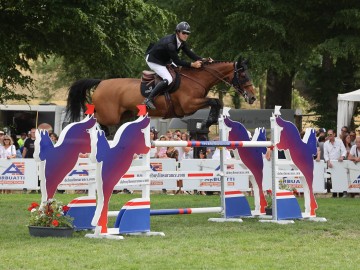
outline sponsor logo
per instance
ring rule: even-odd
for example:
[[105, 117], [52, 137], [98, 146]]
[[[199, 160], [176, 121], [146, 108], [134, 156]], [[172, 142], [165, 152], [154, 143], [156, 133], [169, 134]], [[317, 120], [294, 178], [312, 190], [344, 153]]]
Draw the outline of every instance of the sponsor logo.
[[24, 184], [25, 176], [24, 174], [25, 170], [25, 162], [14, 162], [7, 168], [6, 168], [0, 176], [0, 184], [12, 184], [10, 185], [19, 184]]

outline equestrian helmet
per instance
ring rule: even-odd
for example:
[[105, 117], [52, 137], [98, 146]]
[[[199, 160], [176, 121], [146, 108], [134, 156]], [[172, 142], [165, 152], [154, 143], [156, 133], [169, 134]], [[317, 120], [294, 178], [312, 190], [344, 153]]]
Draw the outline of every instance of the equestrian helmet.
[[190, 25], [186, 22], [180, 22], [176, 27], [176, 32], [184, 32], [189, 34], [191, 33], [190, 30]]

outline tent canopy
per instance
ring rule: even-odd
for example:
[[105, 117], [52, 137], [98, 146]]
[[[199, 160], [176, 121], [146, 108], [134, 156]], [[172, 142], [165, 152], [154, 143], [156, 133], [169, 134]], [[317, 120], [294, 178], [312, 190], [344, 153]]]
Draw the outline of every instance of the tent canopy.
[[357, 102], [360, 102], [360, 89], [352, 92], [347, 93], [343, 94], [338, 94], [338, 102], [337, 123], [337, 135], [340, 135], [341, 131], [342, 126], [349, 126], [351, 122], [352, 117], [354, 113], [354, 109]]

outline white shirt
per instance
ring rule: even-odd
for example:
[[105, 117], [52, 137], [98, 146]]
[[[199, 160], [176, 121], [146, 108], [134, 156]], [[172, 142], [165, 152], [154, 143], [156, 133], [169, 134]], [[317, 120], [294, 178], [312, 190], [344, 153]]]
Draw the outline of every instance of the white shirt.
[[357, 146], [355, 145], [353, 145], [350, 150], [350, 154], [354, 157], [360, 157], [360, 150], [357, 150]]
[[177, 46], [177, 50], [181, 45], [182, 43], [176, 34]]
[[12, 145], [6, 149], [4, 146], [0, 146], [0, 157], [3, 158], [7, 158], [9, 156], [16, 155], [16, 149], [14, 145]]
[[[217, 147], [212, 156], [212, 159], [216, 160], [220, 160], [220, 149], [218, 148]], [[225, 157], [226, 159], [230, 159], [232, 158], [229, 150], [225, 149], [224, 148], [225, 153]]]
[[324, 159], [327, 163], [328, 160], [338, 160], [342, 155], [345, 159], [347, 153], [346, 149], [343, 143], [339, 138], [335, 138], [335, 140], [332, 144], [328, 139], [324, 144]]

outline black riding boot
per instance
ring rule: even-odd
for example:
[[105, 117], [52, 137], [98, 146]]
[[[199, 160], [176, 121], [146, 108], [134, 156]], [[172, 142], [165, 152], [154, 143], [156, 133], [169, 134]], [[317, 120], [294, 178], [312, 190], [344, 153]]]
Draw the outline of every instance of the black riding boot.
[[149, 96], [145, 99], [144, 103], [146, 104], [147, 108], [152, 109], [150, 110], [155, 110], [156, 108], [153, 102], [153, 98], [157, 95], [161, 93], [162, 93], [162, 91], [168, 84], [168, 80], [164, 79], [163, 81], [159, 82], [151, 92]]

